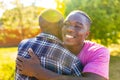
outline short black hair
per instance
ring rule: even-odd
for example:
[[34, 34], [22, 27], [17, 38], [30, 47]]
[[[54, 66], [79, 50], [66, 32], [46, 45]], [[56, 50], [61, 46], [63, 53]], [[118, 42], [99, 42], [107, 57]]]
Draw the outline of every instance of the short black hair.
[[70, 13], [75, 13], [73, 12], [78, 13], [82, 15], [87, 19], [85, 20], [89, 23], [89, 27], [92, 23], [92, 20], [91, 19], [88, 15], [88, 14], [83, 11], [79, 10], [75, 10]]

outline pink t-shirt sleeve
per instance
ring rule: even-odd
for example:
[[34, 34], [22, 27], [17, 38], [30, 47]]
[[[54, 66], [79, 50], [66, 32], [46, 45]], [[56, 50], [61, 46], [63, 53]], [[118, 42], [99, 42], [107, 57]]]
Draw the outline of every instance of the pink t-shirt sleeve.
[[106, 47], [101, 47], [99, 48], [98, 46], [97, 48], [93, 48], [92, 50], [92, 48], [88, 48], [88, 50], [84, 50], [81, 56], [78, 56], [84, 65], [83, 72], [84, 73], [85, 72], [89, 72], [97, 74], [107, 79], [109, 79], [109, 63], [110, 55], [108, 49], [104, 48]]
[[104, 77], [108, 79], [109, 74], [108, 76], [109, 71], [108, 67], [109, 69], [109, 56], [107, 51], [105, 52], [103, 52], [102, 55], [98, 55], [94, 56], [94, 58], [87, 64], [85, 66], [83, 70], [83, 72], [91, 72], [99, 75]]

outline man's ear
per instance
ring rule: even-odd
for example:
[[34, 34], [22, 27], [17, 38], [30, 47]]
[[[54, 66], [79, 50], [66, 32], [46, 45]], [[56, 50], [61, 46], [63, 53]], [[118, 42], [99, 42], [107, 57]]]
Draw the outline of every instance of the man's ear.
[[87, 39], [90, 33], [90, 31], [87, 31], [86, 33], [86, 37], [85, 38]]

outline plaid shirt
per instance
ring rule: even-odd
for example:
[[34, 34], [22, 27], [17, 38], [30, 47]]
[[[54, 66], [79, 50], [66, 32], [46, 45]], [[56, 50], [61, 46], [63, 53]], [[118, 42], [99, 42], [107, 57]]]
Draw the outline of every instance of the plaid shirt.
[[[82, 65], [77, 57], [70, 52], [70, 51], [65, 48], [60, 40], [54, 36], [49, 34], [43, 33], [39, 34], [38, 36], [34, 38], [28, 39], [21, 41], [21, 42], [18, 47], [18, 55], [22, 56], [26, 58], [30, 58], [30, 55], [28, 55], [28, 49], [31, 48], [33, 49], [34, 53], [38, 56], [42, 66], [50, 70], [59, 74], [66, 75], [81, 76], [82, 66]], [[36, 78], [26, 76], [16, 73], [15, 79], [18, 80], [32, 80]]]

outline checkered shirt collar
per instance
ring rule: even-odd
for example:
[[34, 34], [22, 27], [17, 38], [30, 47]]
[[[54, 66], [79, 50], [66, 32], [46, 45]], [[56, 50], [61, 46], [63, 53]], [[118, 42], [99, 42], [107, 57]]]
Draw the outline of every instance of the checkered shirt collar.
[[39, 33], [41, 34], [37, 35], [37, 39], [41, 38], [41, 39], [53, 42], [54, 43], [58, 43], [63, 44], [63, 42], [55, 36], [47, 33]]

